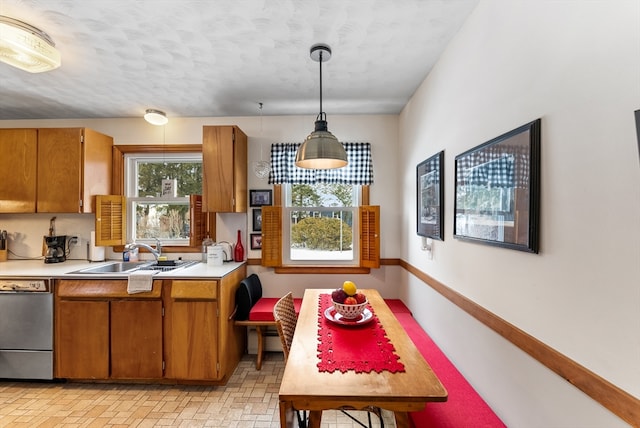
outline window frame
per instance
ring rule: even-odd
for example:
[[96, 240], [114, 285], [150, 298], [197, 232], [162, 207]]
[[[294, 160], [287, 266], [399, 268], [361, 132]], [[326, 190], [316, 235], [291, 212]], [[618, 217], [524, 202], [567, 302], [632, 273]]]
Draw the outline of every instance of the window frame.
[[[360, 202], [362, 191], [362, 185], [352, 185], [353, 205], [349, 207], [342, 206], [330, 207], [300, 207], [291, 205], [292, 199], [292, 187], [294, 184], [287, 183], [282, 185], [282, 199], [283, 203], [282, 214], [282, 260], [284, 265], [291, 266], [343, 266], [358, 267], [360, 258], [359, 245], [359, 223], [358, 218]], [[296, 260], [291, 258], [291, 211], [305, 211], [305, 210], [317, 212], [326, 211], [334, 211], [338, 210], [351, 212], [353, 220], [352, 229], [352, 258], [348, 260], [332, 259], [325, 260], [317, 259], [312, 259]]]
[[[127, 219], [126, 220], [127, 224], [132, 225], [127, 229], [126, 238], [129, 242], [139, 242], [151, 245], [155, 244], [156, 238], [137, 238], [135, 230], [137, 225], [135, 205], [146, 203], [184, 205], [189, 209], [191, 204], [190, 195], [175, 197], [143, 197], [138, 195], [138, 180], [133, 178], [139, 176], [139, 164], [142, 162], [150, 163], [173, 162], [200, 162], [202, 165], [202, 153], [192, 152], [184, 152], [168, 154], [164, 153], [129, 153], [124, 155], [125, 162], [124, 177]], [[182, 239], [162, 239], [163, 245], [182, 247], [189, 247], [189, 238]]]
[[360, 243], [363, 244], [363, 238], [367, 239], [368, 252], [363, 252], [363, 247], [360, 248], [360, 260], [358, 266], [350, 266], [329, 264], [301, 265], [285, 265], [282, 260], [282, 244], [281, 240], [283, 192], [281, 184], [274, 184], [274, 206], [263, 207], [263, 224], [262, 235], [263, 241], [261, 261], [261, 265], [273, 268], [276, 274], [368, 274], [372, 268], [380, 268], [380, 248], [379, 221], [380, 217], [379, 206], [369, 206], [370, 185], [362, 185], [360, 191], [359, 222], [367, 227], [360, 229]]
[[[141, 154], [158, 153], [172, 154], [177, 153], [202, 153], [202, 144], [177, 144], [167, 145], [163, 144], [161, 145], [113, 145], [113, 152], [112, 194], [124, 196], [125, 179], [124, 175], [126, 154], [137, 153]], [[215, 215], [210, 215], [211, 213], [197, 213], [195, 215], [203, 215], [203, 221], [202, 230], [199, 231], [192, 228], [191, 233], [192, 238], [189, 246], [173, 246], [167, 245], [163, 246], [163, 253], [196, 253], [201, 252], [201, 240], [199, 236], [209, 234], [209, 236], [215, 236], [216, 232]], [[124, 243], [113, 247], [114, 252], [122, 252]], [[194, 203], [192, 203], [190, 208], [194, 209]]]

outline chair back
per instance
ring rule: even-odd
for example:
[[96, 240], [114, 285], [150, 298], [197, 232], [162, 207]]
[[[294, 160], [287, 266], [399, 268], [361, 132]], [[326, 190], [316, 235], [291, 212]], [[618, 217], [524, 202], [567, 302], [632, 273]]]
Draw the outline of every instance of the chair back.
[[273, 313], [276, 325], [283, 349], [285, 362], [287, 361], [293, 338], [297, 322], [297, 317], [292, 294], [290, 291], [278, 301], [274, 306]]
[[251, 309], [262, 296], [262, 286], [259, 277], [254, 273], [241, 281], [235, 296], [236, 305], [235, 320], [239, 321], [243, 321], [247, 320]]

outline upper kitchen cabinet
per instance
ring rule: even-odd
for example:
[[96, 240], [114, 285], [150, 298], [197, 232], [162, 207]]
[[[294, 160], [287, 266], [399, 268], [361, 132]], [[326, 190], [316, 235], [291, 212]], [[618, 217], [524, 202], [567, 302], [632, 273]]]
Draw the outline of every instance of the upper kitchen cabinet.
[[37, 192], [37, 212], [50, 213], [88, 213], [95, 212], [93, 204], [92, 195], [105, 194], [111, 194], [112, 170], [112, 154], [113, 138], [87, 128], [38, 129], [38, 157]]
[[236, 126], [203, 126], [203, 212], [235, 213], [246, 212], [247, 208], [247, 135]]
[[85, 213], [94, 212], [92, 195], [101, 194], [109, 194], [111, 190], [113, 138], [86, 128], [49, 128], [45, 129], [0, 129], [0, 213]]
[[36, 209], [36, 194], [37, 148], [38, 134], [36, 129], [0, 129], [0, 213], [34, 213]]

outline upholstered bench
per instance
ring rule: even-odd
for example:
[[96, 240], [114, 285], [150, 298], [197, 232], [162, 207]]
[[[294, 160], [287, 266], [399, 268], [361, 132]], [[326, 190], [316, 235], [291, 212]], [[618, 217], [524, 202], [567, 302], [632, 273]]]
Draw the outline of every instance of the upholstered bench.
[[456, 368], [421, 327], [411, 314], [406, 312], [395, 314], [400, 323], [447, 390], [448, 394], [448, 401], [440, 403], [429, 403], [423, 411], [410, 413], [410, 419], [414, 428], [431, 427], [456, 428], [464, 427], [485, 428], [502, 427], [506, 426]]
[[[233, 315], [236, 325], [256, 328], [257, 347], [256, 370], [261, 369], [264, 354], [265, 340], [269, 327], [275, 328], [276, 324], [273, 315], [273, 307], [280, 298], [270, 298], [262, 297], [262, 287], [259, 278], [256, 274], [251, 274], [250, 276], [242, 280], [239, 287], [236, 292], [236, 309]], [[296, 308], [296, 313], [299, 313], [301, 303], [302, 299], [298, 298], [293, 300]]]

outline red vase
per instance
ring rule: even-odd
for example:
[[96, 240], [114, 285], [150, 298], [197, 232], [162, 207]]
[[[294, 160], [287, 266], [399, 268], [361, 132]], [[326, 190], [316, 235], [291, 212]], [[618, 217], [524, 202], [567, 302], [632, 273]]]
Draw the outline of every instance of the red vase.
[[240, 262], [244, 261], [244, 248], [242, 244], [241, 236], [241, 232], [242, 231], [238, 230], [237, 235], [237, 240], [234, 251], [234, 259], [236, 262]]

